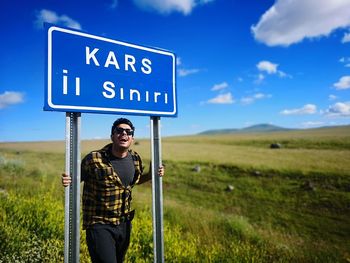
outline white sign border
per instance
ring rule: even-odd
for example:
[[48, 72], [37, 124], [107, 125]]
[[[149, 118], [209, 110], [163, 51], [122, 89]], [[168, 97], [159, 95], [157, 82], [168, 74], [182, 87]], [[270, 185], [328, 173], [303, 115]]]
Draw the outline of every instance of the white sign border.
[[[118, 113], [148, 115], [156, 116], [165, 115], [173, 116], [177, 114], [176, 93], [176, 60], [174, 54], [163, 50], [159, 50], [124, 42], [102, 37], [86, 33], [63, 28], [55, 26], [51, 26], [48, 30], [48, 34], [47, 67], [48, 70], [47, 75], [47, 103], [51, 109], [70, 110], [78, 111], [81, 110], [96, 113], [102, 112], [109, 113]], [[173, 59], [173, 111], [171, 112], [143, 110], [126, 109], [116, 108], [94, 107], [92, 106], [84, 106], [62, 105], [55, 105], [52, 101], [52, 40], [52, 34], [55, 31], [76, 35], [88, 38], [91, 38], [102, 41], [125, 46], [138, 49], [160, 54], [165, 55], [171, 56]]]

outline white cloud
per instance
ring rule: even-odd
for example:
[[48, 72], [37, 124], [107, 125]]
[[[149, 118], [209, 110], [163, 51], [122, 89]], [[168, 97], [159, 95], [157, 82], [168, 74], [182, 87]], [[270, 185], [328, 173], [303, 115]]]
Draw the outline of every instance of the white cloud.
[[278, 71], [277, 74], [280, 76], [278, 77], [284, 78], [288, 77], [291, 78], [291, 76], [286, 73], [282, 71]]
[[277, 70], [278, 64], [275, 64], [271, 62], [267, 61], [260, 61], [257, 65], [258, 70], [260, 71], [264, 71], [268, 73], [269, 74], [273, 74], [277, 73]]
[[[286, 77], [290, 77], [289, 75], [282, 71], [278, 70], [278, 64], [270, 62], [271, 61], [260, 61], [256, 66], [260, 72], [265, 72], [268, 74], [278, 74], [278, 76], [282, 78]], [[260, 74], [258, 80], [255, 82], [261, 82], [264, 78], [264, 76]]]
[[178, 69], [178, 73], [180, 77], [184, 77], [189, 75], [198, 73], [201, 70], [197, 69]]
[[344, 64], [345, 67], [350, 67], [350, 57], [343, 57], [339, 59], [339, 62]]
[[176, 65], [179, 66], [182, 64], [181, 58], [179, 57], [177, 57], [176, 60]]
[[223, 82], [219, 84], [215, 84], [211, 89], [213, 91], [222, 90], [228, 88], [228, 86], [229, 86], [227, 82]]
[[240, 99], [241, 103], [245, 105], [251, 104], [255, 102], [256, 100], [267, 99], [265, 98], [270, 98], [273, 96], [269, 94], [257, 93], [252, 96], [244, 97]]
[[110, 8], [113, 9], [115, 9], [118, 5], [118, 0], [112, 0], [111, 5], [110, 3]]
[[143, 9], [148, 10], [155, 11], [162, 14], [168, 14], [174, 12], [178, 12], [182, 13], [186, 15], [190, 14], [195, 7], [199, 5], [203, 5], [213, 1], [215, 0], [134, 0], [134, 3], [139, 7]]
[[265, 78], [264, 74], [259, 73], [257, 76], [257, 78], [254, 82], [257, 84], [261, 84]]
[[41, 9], [37, 14], [36, 20], [35, 23], [38, 28], [42, 28], [43, 27], [43, 23], [45, 22], [53, 24], [65, 26], [67, 27], [76, 29], [81, 30], [82, 28], [79, 22], [76, 21], [66, 15], [63, 15], [59, 16], [56, 12], [45, 9]]
[[344, 76], [340, 78], [338, 82], [334, 83], [333, 85], [337, 90], [341, 90], [348, 89], [350, 88], [350, 76]]
[[307, 121], [309, 122], [304, 122], [302, 123], [302, 127], [307, 128], [314, 127], [318, 127], [324, 125], [325, 125], [325, 123], [320, 121]]
[[348, 102], [340, 102], [336, 103], [333, 105], [329, 106], [329, 108], [325, 111], [325, 115], [331, 117], [350, 117], [350, 101]]
[[228, 93], [222, 94], [220, 94], [214, 98], [211, 99], [207, 101], [207, 103], [212, 104], [230, 104], [234, 103], [233, 97], [231, 93], [229, 91]]
[[306, 38], [313, 38], [323, 36], [327, 36], [336, 29], [350, 27], [350, 1], [348, 0], [289, 0], [276, 0], [273, 6], [264, 13], [256, 25], [252, 25], [251, 30], [256, 40], [264, 43], [269, 46], [275, 46], [279, 45], [286, 46], [300, 42]]
[[0, 94], [0, 109], [2, 109], [8, 107], [8, 106], [18, 104], [23, 102], [24, 98], [24, 94], [20, 92], [8, 91], [6, 91], [2, 94]]
[[315, 114], [317, 110], [317, 109], [316, 105], [312, 104], [307, 104], [302, 107], [303, 108], [291, 109], [287, 109], [280, 112], [281, 114], [286, 115], [298, 115], [311, 114]]
[[[200, 69], [186, 69], [182, 67], [182, 61], [181, 57], [177, 57], [176, 60], [176, 64], [178, 67], [177, 72], [179, 77], [183, 77], [193, 74], [195, 74], [201, 71]], [[180, 67], [181, 65], [181, 69]]]
[[350, 42], [350, 33], [345, 33], [343, 37], [341, 42], [343, 43], [347, 43]]
[[337, 96], [332, 94], [331, 93], [328, 97], [328, 98], [330, 101], [338, 99], [337, 98]]

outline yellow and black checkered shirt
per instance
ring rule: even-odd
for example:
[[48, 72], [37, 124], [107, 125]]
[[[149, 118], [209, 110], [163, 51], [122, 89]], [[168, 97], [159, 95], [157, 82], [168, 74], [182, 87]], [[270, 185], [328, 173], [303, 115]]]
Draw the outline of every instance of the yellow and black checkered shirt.
[[132, 188], [138, 183], [143, 172], [142, 161], [140, 157], [136, 152], [129, 150], [135, 166], [135, 174], [132, 183], [127, 187], [123, 185], [120, 179], [114, 170], [110, 161], [111, 151], [112, 144], [109, 144], [100, 150], [89, 153], [82, 161], [81, 166], [81, 173], [82, 181], [84, 181], [83, 196], [83, 227], [84, 229], [96, 223], [109, 224], [119, 224], [122, 220], [123, 217], [131, 212]]

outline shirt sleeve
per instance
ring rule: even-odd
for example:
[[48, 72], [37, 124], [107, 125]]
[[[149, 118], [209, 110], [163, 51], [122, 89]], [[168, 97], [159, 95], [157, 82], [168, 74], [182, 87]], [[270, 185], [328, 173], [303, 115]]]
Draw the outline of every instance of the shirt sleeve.
[[137, 152], [131, 151], [133, 152], [131, 152], [135, 167], [135, 173], [134, 180], [133, 184], [137, 184], [140, 180], [140, 179], [143, 175], [144, 169], [141, 157], [140, 156]]
[[91, 160], [91, 155], [89, 154], [90, 155], [86, 155], [81, 162], [81, 180], [82, 182], [87, 180], [90, 169], [90, 164], [89, 166], [90, 161], [88, 160]]

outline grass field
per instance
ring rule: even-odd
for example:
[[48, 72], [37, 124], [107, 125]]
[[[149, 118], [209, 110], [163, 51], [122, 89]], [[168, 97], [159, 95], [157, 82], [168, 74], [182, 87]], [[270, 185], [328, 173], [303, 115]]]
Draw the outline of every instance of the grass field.
[[[166, 262], [350, 262], [350, 126], [342, 127], [273, 133], [174, 137], [164, 138], [162, 142], [163, 161], [166, 166], [166, 175], [163, 180], [165, 255]], [[63, 255], [63, 210], [64, 196], [59, 177], [64, 168], [64, 142], [33, 142], [29, 143], [0, 143], [0, 262], [61, 262]], [[151, 203], [151, 184], [135, 187], [134, 199], [137, 215], [133, 222], [132, 244], [127, 255], [127, 262], [153, 262]], [[133, 148], [144, 157], [145, 165], [149, 163], [150, 149], [149, 140], [139, 140]], [[91, 150], [103, 147], [109, 140], [83, 141], [81, 148], [83, 155]], [[82, 237], [81, 262], [89, 262], [85, 242]], [[270, 143], [281, 143], [282, 149], [270, 149]]]

